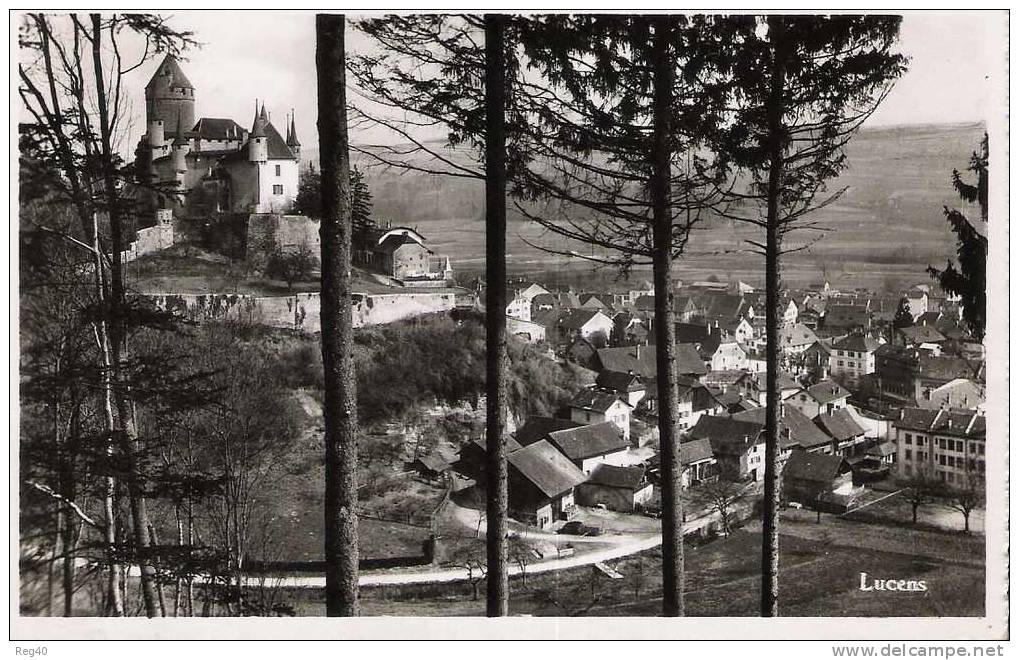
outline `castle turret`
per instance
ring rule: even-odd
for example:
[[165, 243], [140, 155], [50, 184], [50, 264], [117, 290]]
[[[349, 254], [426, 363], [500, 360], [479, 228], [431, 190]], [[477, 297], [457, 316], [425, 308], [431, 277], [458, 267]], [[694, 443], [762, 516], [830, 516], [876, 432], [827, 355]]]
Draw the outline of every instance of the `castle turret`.
[[[161, 121], [164, 136], [177, 133], [178, 123], [182, 123], [185, 131], [191, 130], [195, 122], [194, 115], [195, 91], [194, 87], [185, 75], [176, 59], [168, 53], [145, 88], [147, 130], [151, 130], [155, 121]], [[150, 132], [150, 141], [154, 135]]]
[[294, 115], [292, 111], [287, 131], [287, 138], [286, 143], [293, 153], [295, 157], [299, 160], [301, 146], [296, 133], [296, 128]]
[[165, 145], [165, 137], [163, 120], [158, 118], [148, 118], [147, 125], [146, 140], [149, 147], [154, 151], [161, 151]]
[[249, 139], [248, 146], [248, 159], [252, 162], [264, 162], [268, 160], [268, 142], [266, 128], [268, 121], [267, 114], [263, 103], [260, 113], [256, 113]]
[[187, 168], [187, 155], [190, 151], [190, 141], [186, 136], [183, 127], [182, 118], [178, 118], [176, 135], [172, 144], [172, 162], [174, 170], [178, 173], [186, 172]]

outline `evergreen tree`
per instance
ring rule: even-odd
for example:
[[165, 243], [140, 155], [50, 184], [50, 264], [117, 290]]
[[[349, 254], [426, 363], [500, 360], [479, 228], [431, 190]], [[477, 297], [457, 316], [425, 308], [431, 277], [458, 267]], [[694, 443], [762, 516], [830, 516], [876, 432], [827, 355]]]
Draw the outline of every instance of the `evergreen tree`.
[[914, 322], [909, 303], [907, 297], [902, 297], [899, 302], [892, 324], [893, 329], [898, 329], [912, 326]]
[[957, 266], [949, 262], [942, 271], [931, 266], [927, 270], [931, 277], [938, 282], [944, 291], [962, 297], [963, 317], [970, 332], [979, 340], [983, 339], [986, 326], [986, 280], [988, 201], [988, 138], [985, 132], [979, 153], [973, 152], [967, 170], [974, 173], [977, 178], [976, 185], [965, 182], [958, 170], [953, 170], [952, 180], [954, 188], [965, 202], [978, 204], [980, 208], [980, 220], [971, 219], [957, 209], [944, 208], [944, 214], [957, 238]]
[[845, 166], [844, 146], [879, 105], [905, 67], [906, 59], [891, 50], [898, 36], [901, 16], [809, 15], [770, 15], [733, 18], [739, 26], [725, 52], [730, 54], [734, 114], [729, 133], [731, 141], [724, 148], [747, 173], [751, 181], [748, 189], [736, 195], [741, 207], [722, 216], [753, 224], [765, 231], [764, 241], [749, 241], [765, 258], [766, 352], [767, 375], [761, 609], [762, 616], [778, 616], [778, 512], [779, 500], [778, 449], [780, 285], [780, 255], [804, 248], [782, 245], [791, 233], [807, 229], [820, 229], [808, 214], [835, 201], [845, 190], [826, 192], [826, 186]]
[[[308, 167], [301, 173], [298, 191], [294, 204], [294, 212], [316, 219], [322, 219], [322, 173], [309, 163]], [[356, 232], [365, 230], [375, 226], [372, 217], [373, 204], [371, 192], [363, 172], [354, 166], [350, 173], [350, 188], [353, 224]]]
[[353, 356], [352, 304], [351, 299], [352, 224], [345, 72], [345, 16], [320, 14], [316, 18], [316, 65], [318, 84], [318, 120], [322, 165], [321, 341], [324, 370], [325, 514], [326, 616], [357, 616], [359, 612], [358, 572], [359, 568], [357, 471], [358, 463], [358, 430], [356, 378]]

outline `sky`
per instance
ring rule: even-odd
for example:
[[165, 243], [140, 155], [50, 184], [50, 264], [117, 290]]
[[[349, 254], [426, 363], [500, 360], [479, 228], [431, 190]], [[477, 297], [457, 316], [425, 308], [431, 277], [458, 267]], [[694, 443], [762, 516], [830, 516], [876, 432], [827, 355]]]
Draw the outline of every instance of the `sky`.
[[[314, 14], [259, 11], [184, 11], [172, 14], [169, 22], [179, 28], [192, 30], [202, 47], [188, 53], [182, 66], [196, 88], [196, 117], [228, 117], [247, 127], [251, 124], [256, 98], [264, 101], [274, 123], [283, 131], [284, 116], [292, 109], [296, 112], [297, 133], [304, 147], [317, 147]], [[925, 12], [904, 15], [898, 49], [912, 59], [908, 70], [868, 122], [869, 127], [905, 124], [974, 122], [986, 119], [992, 70], [1002, 71], [991, 58], [1006, 58], [1005, 46], [995, 44], [997, 23], [1006, 20], [1003, 12]], [[132, 74], [129, 84], [134, 91], [132, 102], [132, 135], [126, 142], [133, 145], [145, 130], [143, 89], [161, 58], [154, 59]], [[368, 38], [348, 28], [346, 46], [349, 54], [371, 48]], [[358, 141], [359, 136], [353, 132], [350, 139]]]

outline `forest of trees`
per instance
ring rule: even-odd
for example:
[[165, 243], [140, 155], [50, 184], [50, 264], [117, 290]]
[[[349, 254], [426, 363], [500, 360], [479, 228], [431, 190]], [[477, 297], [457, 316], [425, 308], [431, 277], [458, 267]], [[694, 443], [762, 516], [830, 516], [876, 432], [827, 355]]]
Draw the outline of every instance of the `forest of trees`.
[[[836, 201], [842, 191], [826, 187], [846, 165], [843, 148], [879, 104], [907, 63], [894, 49], [901, 19], [896, 16], [403, 15], [348, 22], [343, 15], [315, 17], [321, 173], [306, 174], [300, 204], [321, 217], [321, 351], [324, 410], [326, 614], [358, 616], [357, 456], [365, 425], [397, 413], [418, 385], [450, 400], [483, 390], [487, 403], [487, 614], [509, 615], [506, 417], [513, 412], [544, 412], [556, 405], [556, 380], [506, 336], [506, 216], [508, 206], [559, 235], [600, 247], [600, 260], [626, 274], [636, 263], [653, 266], [662, 483], [662, 615], [683, 616], [684, 569], [672, 276], [692, 230], [708, 215], [750, 224], [761, 234], [745, 247], [766, 257], [768, 375], [761, 616], [778, 615], [778, 309], [782, 256], [815, 241], [810, 212]], [[25, 15], [20, 30], [19, 94], [30, 118], [20, 125], [22, 296], [22, 545], [52, 588], [61, 582], [65, 615], [74, 613], [81, 557], [96, 573], [93, 612], [111, 615], [263, 614], [245, 594], [242, 579], [258, 527], [253, 494], [271, 480], [275, 456], [290, 435], [277, 360], [252, 344], [243, 328], [192, 327], [140, 304], [126, 287], [120, 255], [152, 194], [174, 195], [136, 177], [115, 148], [129, 121], [120, 89], [124, 76], [161, 53], [181, 53], [194, 45], [191, 33], [176, 31], [157, 15]], [[440, 332], [434, 327], [410, 328], [402, 350], [373, 354], [373, 370], [409, 376], [392, 391], [376, 392], [358, 362], [375, 335], [354, 333], [351, 321], [351, 244], [366, 209], [362, 177], [351, 168], [348, 124], [392, 131], [403, 147], [360, 152], [387, 167], [485, 182], [485, 325], [468, 319], [459, 327], [445, 365], [431, 363], [415, 333]], [[417, 134], [419, 128], [443, 133], [447, 145], [467, 148], [473, 161], [453, 160]], [[344, 35], [352, 28], [375, 43], [372, 53], [347, 53]], [[121, 47], [129, 39], [141, 45], [141, 61], [124, 62]], [[548, 391], [547, 400], [522, 395], [538, 381]]]

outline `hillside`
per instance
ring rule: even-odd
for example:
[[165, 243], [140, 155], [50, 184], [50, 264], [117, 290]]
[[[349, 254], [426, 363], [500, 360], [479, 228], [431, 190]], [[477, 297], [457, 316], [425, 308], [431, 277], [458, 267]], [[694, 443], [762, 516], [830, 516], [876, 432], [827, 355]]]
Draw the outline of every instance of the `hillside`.
[[[980, 124], [889, 127], [862, 131], [847, 148], [848, 168], [829, 189], [849, 188], [840, 200], [815, 214], [821, 225], [830, 228], [810, 250], [789, 256], [785, 279], [791, 284], [815, 278], [824, 263], [830, 278], [849, 280], [856, 286], [879, 286], [895, 281], [924, 280], [926, 264], [946, 260], [954, 251], [954, 239], [942, 214], [942, 205], [959, 203], [950, 182], [953, 168], [964, 168], [984, 129]], [[480, 181], [369, 167], [368, 174], [377, 217], [419, 228], [437, 252], [452, 255], [459, 267], [482, 266], [484, 251], [484, 190]], [[764, 261], [745, 253], [731, 253], [745, 246], [743, 239], [755, 235], [749, 227], [719, 221], [699, 230], [679, 268], [684, 278], [702, 277], [712, 273], [759, 283]], [[567, 261], [529, 246], [526, 242], [562, 248], [562, 239], [547, 234], [510, 209], [508, 247], [511, 269], [517, 272], [530, 271]], [[361, 155], [354, 162], [364, 167], [369, 159]], [[307, 149], [308, 158], [317, 159], [317, 149]], [[469, 154], [461, 153], [455, 157], [466, 160]]]

